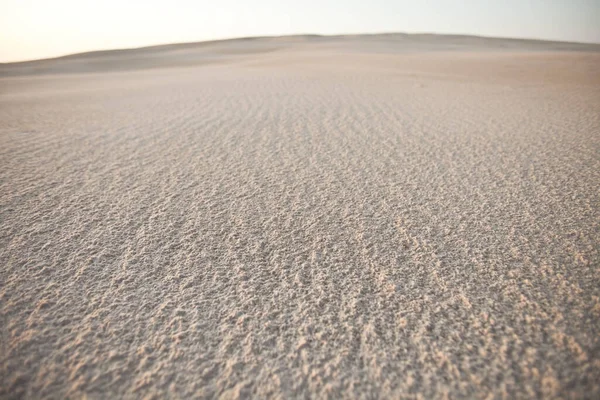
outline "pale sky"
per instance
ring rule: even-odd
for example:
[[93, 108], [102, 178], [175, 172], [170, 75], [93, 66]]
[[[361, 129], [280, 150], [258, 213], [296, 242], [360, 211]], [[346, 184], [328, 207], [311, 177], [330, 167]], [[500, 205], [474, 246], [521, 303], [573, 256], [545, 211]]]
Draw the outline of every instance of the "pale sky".
[[309, 33], [321, 34], [403, 32], [454, 33], [493, 36], [549, 39], [600, 43], [600, 0], [388, 0], [209, 0], [0, 0], [0, 62], [16, 61], [52, 57], [85, 51], [137, 47], [158, 44], [198, 41], [233, 37]]

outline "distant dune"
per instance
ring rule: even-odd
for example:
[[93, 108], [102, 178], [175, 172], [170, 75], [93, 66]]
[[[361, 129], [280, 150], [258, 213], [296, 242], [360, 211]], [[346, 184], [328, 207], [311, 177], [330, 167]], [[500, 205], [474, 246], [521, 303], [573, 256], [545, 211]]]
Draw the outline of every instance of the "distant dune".
[[328, 36], [312, 35], [244, 38], [192, 43], [164, 45], [122, 50], [111, 50], [90, 52], [49, 59], [14, 63], [0, 64], [0, 76], [11, 76], [44, 74], [101, 72], [170, 67], [197, 66], [218, 62], [238, 62], [255, 58], [257, 54], [274, 52], [285, 53], [305, 52], [328, 53], [333, 51], [345, 53], [355, 53], [408, 54], [416, 52], [467, 51], [501, 51], [505, 52], [550, 51], [569, 51], [600, 52], [600, 44], [590, 44], [517, 39], [507, 39], [457, 35], [413, 34], [391, 33], [387, 34]]
[[324, 37], [315, 35], [241, 39], [78, 54], [54, 59], [0, 65], [0, 399], [81, 398], [270, 398], [393, 399], [600, 398], [600, 45], [457, 36], [384, 34]]

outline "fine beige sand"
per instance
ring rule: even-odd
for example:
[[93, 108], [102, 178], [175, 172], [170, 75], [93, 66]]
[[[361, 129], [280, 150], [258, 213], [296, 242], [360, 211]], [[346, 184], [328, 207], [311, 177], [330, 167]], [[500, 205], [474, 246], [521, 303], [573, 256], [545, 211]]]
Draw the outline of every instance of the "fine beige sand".
[[309, 36], [244, 39], [81, 54], [49, 60], [0, 65], [0, 399], [304, 398], [413, 399], [471, 398], [475, 399], [558, 398], [600, 398], [600, 46], [457, 36], [387, 34], [331, 37]]

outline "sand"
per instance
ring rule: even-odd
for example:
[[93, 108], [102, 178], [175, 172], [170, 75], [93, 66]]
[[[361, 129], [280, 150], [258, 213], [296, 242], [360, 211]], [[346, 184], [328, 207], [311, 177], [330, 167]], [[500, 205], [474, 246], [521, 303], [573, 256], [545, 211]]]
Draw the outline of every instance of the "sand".
[[377, 398], [394, 399], [599, 398], [600, 389], [600, 46], [452, 36], [390, 34], [367, 36], [258, 38], [84, 54], [49, 60], [0, 65], [0, 399], [75, 398]]

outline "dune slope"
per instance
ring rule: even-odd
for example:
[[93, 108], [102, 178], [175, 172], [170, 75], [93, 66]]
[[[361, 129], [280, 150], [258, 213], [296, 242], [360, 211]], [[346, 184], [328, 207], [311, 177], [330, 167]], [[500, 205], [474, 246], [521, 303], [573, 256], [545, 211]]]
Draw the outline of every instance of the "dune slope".
[[0, 398], [240, 398], [599, 398], [600, 386], [600, 54], [594, 46], [425, 35], [380, 35], [376, 36], [263, 38], [101, 53], [0, 66]]

